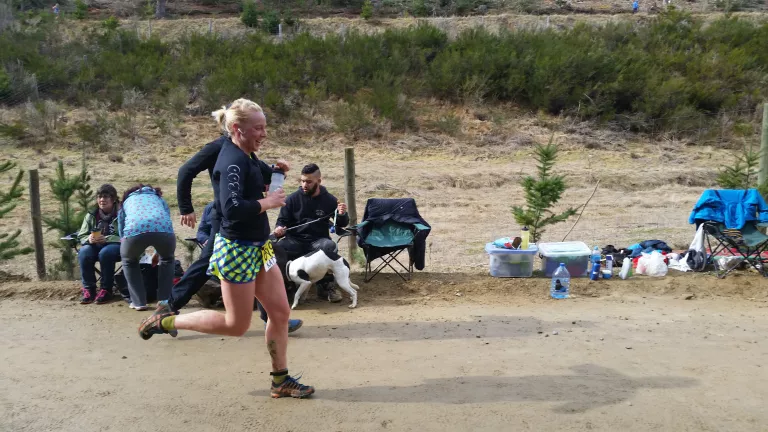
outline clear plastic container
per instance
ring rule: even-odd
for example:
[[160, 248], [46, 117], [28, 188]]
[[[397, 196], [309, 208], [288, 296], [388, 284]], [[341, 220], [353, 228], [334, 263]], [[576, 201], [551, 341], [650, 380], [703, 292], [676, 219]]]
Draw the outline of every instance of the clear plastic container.
[[529, 245], [528, 250], [497, 248], [491, 243], [487, 243], [485, 249], [490, 258], [490, 274], [494, 277], [531, 277], [533, 273], [533, 265], [535, 257], [538, 252], [538, 247], [534, 244]]
[[564, 263], [569, 273], [571, 278], [588, 276], [590, 269], [590, 260], [591, 250], [584, 242], [559, 242], [557, 243], [543, 243], [539, 245], [539, 252], [542, 259], [541, 268], [546, 277], [552, 277], [553, 273], [558, 269], [560, 263]]

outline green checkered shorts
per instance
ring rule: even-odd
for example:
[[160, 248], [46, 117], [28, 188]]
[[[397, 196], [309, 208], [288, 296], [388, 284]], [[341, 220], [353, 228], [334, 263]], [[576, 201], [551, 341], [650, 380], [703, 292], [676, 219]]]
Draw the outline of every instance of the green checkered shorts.
[[261, 249], [264, 243], [260, 242], [253, 242], [238, 240], [231, 240], [216, 234], [213, 253], [209, 263], [207, 274], [215, 276], [222, 280], [232, 283], [247, 283], [255, 280], [262, 266], [262, 254]]

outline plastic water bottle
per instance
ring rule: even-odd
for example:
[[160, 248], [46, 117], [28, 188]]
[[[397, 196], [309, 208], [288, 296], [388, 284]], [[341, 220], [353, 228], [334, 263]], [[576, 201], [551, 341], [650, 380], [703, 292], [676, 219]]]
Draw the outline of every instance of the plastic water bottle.
[[613, 256], [609, 254], [610, 255], [606, 255], [606, 261], [605, 268], [603, 271], [603, 278], [605, 279], [609, 279], [612, 277], [613, 265]]
[[601, 279], [601, 270], [600, 266], [601, 256], [600, 251], [598, 246], [595, 246], [592, 253], [591, 257], [591, 261], [592, 265], [591, 266], [590, 279], [595, 281]]
[[522, 242], [521, 243], [521, 250], [528, 250], [530, 238], [530, 232], [527, 226], [526, 226], [522, 228], [521, 237]]
[[598, 246], [596, 246], [593, 248], [593, 252], [591, 258], [591, 262], [593, 263], [598, 262], [598, 264], [601, 260], [601, 254], [600, 250]]
[[276, 191], [278, 189], [283, 187], [285, 178], [285, 175], [283, 171], [277, 168], [273, 168], [272, 178], [269, 190], [272, 192]]
[[550, 290], [551, 297], [555, 299], [562, 299], [569, 298], [570, 284], [570, 275], [564, 263], [560, 263], [559, 268], [553, 273]]

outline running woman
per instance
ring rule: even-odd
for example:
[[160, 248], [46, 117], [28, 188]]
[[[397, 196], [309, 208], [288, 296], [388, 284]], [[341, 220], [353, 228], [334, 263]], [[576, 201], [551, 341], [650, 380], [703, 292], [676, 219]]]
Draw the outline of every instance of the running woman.
[[212, 179], [216, 209], [222, 217], [220, 231], [215, 237], [213, 254], [207, 272], [220, 278], [225, 310], [224, 314], [210, 310], [203, 310], [188, 314], [175, 315], [172, 311], [157, 313], [145, 319], [139, 327], [139, 335], [146, 340], [156, 334], [169, 333], [174, 334], [179, 330], [191, 330], [203, 333], [232, 336], [243, 336], [251, 323], [254, 296], [258, 299], [268, 314], [265, 337], [272, 364], [271, 397], [276, 398], [285, 397], [304, 398], [314, 393], [314, 387], [304, 385], [288, 374], [287, 363], [288, 323], [290, 311], [282, 277], [269, 239], [270, 227], [266, 211], [285, 206], [285, 192], [280, 188], [264, 196], [265, 185], [257, 159], [249, 154], [257, 152], [266, 136], [266, 118], [260, 106], [248, 99], [238, 99], [229, 106], [213, 113], [218, 123], [230, 133], [223, 144], [213, 171]]

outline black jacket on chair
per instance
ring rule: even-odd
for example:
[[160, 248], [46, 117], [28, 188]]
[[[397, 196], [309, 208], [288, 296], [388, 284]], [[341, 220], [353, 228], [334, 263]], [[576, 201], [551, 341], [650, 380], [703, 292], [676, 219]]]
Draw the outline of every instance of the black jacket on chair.
[[[388, 199], [371, 198], [367, 202], [362, 222], [369, 222], [359, 229], [358, 245], [362, 247], [364, 240], [371, 231], [374, 226], [379, 226], [388, 221], [392, 221], [405, 224], [421, 224], [431, 228], [431, 226], [420, 216], [414, 198]], [[426, 239], [432, 229], [420, 231], [415, 235], [413, 249], [413, 254], [414, 265], [417, 270], [423, 270], [425, 265]]]

